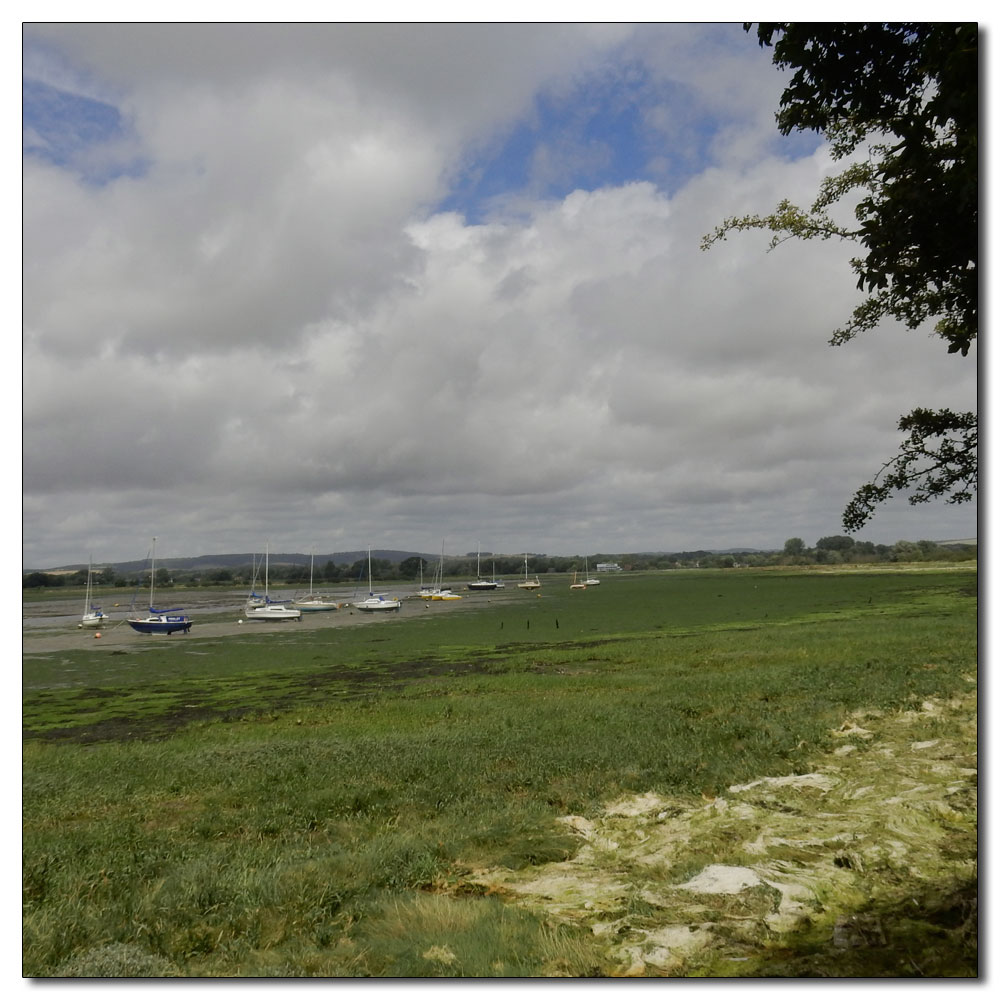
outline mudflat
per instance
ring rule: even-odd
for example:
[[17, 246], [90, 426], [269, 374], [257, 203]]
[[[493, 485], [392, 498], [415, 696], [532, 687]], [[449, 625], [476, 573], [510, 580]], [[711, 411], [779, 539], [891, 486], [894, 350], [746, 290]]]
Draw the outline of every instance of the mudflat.
[[[180, 607], [195, 620], [190, 633], [175, 633], [169, 636], [137, 633], [127, 624], [128, 600], [104, 601], [101, 606], [110, 619], [106, 625], [98, 629], [80, 627], [80, 599], [56, 599], [27, 603], [22, 606], [22, 655], [42, 654], [97, 645], [109, 648], [129, 648], [167, 642], [183, 642], [195, 638], [218, 638], [252, 631], [263, 634], [295, 630], [314, 630], [358, 625], [386, 618], [393, 620], [435, 614], [450, 613], [491, 603], [504, 603], [524, 598], [524, 592], [508, 589], [479, 593], [462, 593], [459, 601], [431, 601], [407, 596], [404, 587], [386, 587], [385, 592], [403, 597], [399, 612], [360, 612], [350, 605], [368, 595], [348, 591], [331, 595], [345, 605], [336, 611], [304, 612], [299, 621], [279, 622], [260, 622], [243, 619], [245, 593], [172, 591], [159, 606]], [[142, 615], [146, 610], [142, 606], [133, 614]]]

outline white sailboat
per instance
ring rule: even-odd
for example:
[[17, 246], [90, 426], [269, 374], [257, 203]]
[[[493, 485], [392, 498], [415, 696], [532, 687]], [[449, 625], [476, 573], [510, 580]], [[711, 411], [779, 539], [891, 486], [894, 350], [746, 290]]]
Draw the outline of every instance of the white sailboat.
[[523, 582], [519, 582], [517, 586], [522, 589], [527, 589], [531, 590], [540, 588], [541, 584], [536, 573], [535, 580], [529, 580], [528, 573], [528, 556], [525, 552], [524, 561], [525, 578]]
[[423, 580], [423, 560], [421, 556], [419, 565], [420, 580], [419, 589], [415, 595], [417, 598], [428, 599], [432, 596], [434, 589], [433, 584], [425, 584]]
[[79, 627], [100, 627], [110, 620], [108, 616], [104, 614], [100, 607], [92, 604], [92, 583], [93, 571], [91, 558], [88, 569], [84, 607]]
[[423, 599], [439, 601], [448, 600], [461, 600], [461, 595], [455, 594], [449, 589], [443, 587], [444, 541], [442, 544], [441, 557], [431, 585], [422, 585], [416, 596]]
[[353, 606], [359, 610], [367, 612], [398, 611], [401, 606], [401, 600], [387, 597], [383, 594], [377, 594], [373, 592], [372, 585], [371, 552], [370, 546], [368, 552], [369, 586], [369, 597], [363, 601], [354, 604]]
[[573, 581], [570, 585], [570, 590], [585, 590], [587, 586], [586, 583], [577, 581], [577, 572], [574, 570]]
[[310, 556], [310, 580], [309, 591], [305, 597], [292, 602], [293, 606], [303, 612], [333, 611], [341, 606], [339, 602], [320, 594], [315, 593], [313, 589], [313, 568], [314, 554]]
[[483, 578], [481, 574], [480, 563], [481, 550], [477, 547], [477, 578], [475, 582], [471, 582], [467, 584], [467, 588], [472, 591], [489, 591], [497, 589], [498, 585], [496, 579], [487, 580]]
[[128, 623], [134, 630], [144, 634], [165, 634], [169, 635], [176, 631], [189, 632], [194, 621], [187, 615], [172, 613], [182, 611], [180, 608], [168, 609], [158, 609], [154, 608], [155, 592], [155, 544], [156, 540], [155, 535], [152, 540], [149, 609], [149, 614], [146, 618], [126, 619]]
[[584, 583], [589, 587], [600, 585], [600, 581], [598, 578], [589, 576], [589, 562], [585, 557], [585, 578]]
[[438, 570], [436, 569], [431, 583], [425, 584], [423, 578], [423, 571], [424, 561], [422, 557], [420, 559], [420, 583], [419, 588], [415, 596], [418, 598], [427, 600], [433, 598], [434, 594], [440, 592], [440, 588], [437, 585], [437, 578]]
[[292, 608], [281, 602], [272, 602], [269, 596], [269, 550], [266, 545], [265, 554], [265, 573], [264, 594], [262, 598], [254, 593], [253, 588], [256, 581], [256, 566], [254, 570], [254, 578], [244, 611], [245, 617], [250, 621], [300, 621], [302, 612], [297, 608]]

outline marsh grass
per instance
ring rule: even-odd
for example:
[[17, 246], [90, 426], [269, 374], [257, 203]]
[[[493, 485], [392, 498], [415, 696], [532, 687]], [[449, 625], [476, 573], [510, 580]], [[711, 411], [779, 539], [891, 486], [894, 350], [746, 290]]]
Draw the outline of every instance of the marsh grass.
[[453, 976], [473, 977], [590, 976], [601, 970], [601, 956], [592, 935], [561, 926], [492, 898], [456, 899], [447, 896], [406, 894], [376, 903], [356, 944], [363, 953], [367, 973], [372, 975], [402, 977]]
[[514, 606], [533, 625], [513, 639], [511, 604], [358, 629], [321, 630], [289, 639], [200, 643], [207, 656], [189, 657], [180, 643], [156, 651], [129, 675], [116, 658], [88, 650], [71, 655], [76, 687], [53, 665], [25, 663], [24, 826], [24, 973], [31, 976], [63, 975], [82, 964], [171, 969], [188, 976], [484, 976], [589, 975], [603, 969], [591, 941], [492, 898], [444, 894], [477, 867], [519, 868], [567, 858], [579, 845], [554, 819], [567, 813], [586, 814], [620, 795], [656, 790], [675, 796], [712, 796], [731, 783], [797, 770], [853, 709], [916, 707], [926, 698], [962, 689], [975, 665], [975, 603], [967, 573], [823, 578], [772, 574], [656, 575], [598, 591]]

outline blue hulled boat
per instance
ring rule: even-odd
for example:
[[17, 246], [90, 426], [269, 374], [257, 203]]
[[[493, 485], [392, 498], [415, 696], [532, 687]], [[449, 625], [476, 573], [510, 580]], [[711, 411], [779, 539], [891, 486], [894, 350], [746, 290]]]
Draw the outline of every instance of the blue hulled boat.
[[170, 634], [176, 631], [189, 632], [194, 620], [183, 614], [174, 614], [169, 612], [182, 611], [183, 609], [174, 609], [160, 610], [150, 607], [148, 617], [140, 619], [127, 619], [129, 625], [137, 632], [151, 634]]
[[135, 631], [146, 634], [171, 634], [178, 631], [188, 633], [194, 621], [187, 615], [174, 613], [184, 609], [178, 608], [160, 610], [154, 607], [155, 580], [155, 544], [156, 538], [154, 536], [151, 553], [151, 573], [149, 615], [144, 618], [130, 618], [126, 619], [128, 623]]

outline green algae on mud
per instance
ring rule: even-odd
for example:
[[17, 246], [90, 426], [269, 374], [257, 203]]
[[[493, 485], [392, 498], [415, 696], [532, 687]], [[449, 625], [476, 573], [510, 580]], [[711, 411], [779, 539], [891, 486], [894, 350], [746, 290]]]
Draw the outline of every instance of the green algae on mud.
[[[967, 568], [956, 572], [791, 573], [735, 571], [681, 571], [620, 577], [580, 595], [548, 583], [541, 598], [529, 594], [501, 602], [479, 599], [461, 603], [461, 612], [376, 622], [337, 611], [330, 620], [350, 623], [304, 628], [285, 626], [265, 631], [234, 627], [226, 637], [133, 637], [108, 649], [91, 641], [55, 654], [33, 654], [27, 642], [23, 665], [23, 724], [26, 737], [97, 739], [165, 735], [190, 722], [232, 718], [255, 712], [285, 711], [329, 697], [353, 699], [423, 678], [551, 668], [562, 656], [573, 662], [585, 649], [601, 650], [599, 657], [630, 658], [623, 644], [631, 636], [644, 657], [663, 654], [650, 639], [678, 640], [711, 633], [723, 641], [736, 634], [745, 660], [766, 651], [773, 628], [828, 622], [868, 634], [872, 625], [882, 634], [920, 616], [961, 614], [975, 594], [975, 574]], [[865, 656], [863, 637], [856, 654]]]

